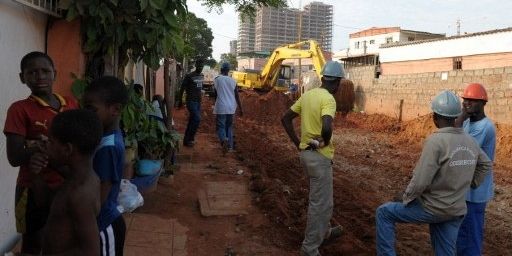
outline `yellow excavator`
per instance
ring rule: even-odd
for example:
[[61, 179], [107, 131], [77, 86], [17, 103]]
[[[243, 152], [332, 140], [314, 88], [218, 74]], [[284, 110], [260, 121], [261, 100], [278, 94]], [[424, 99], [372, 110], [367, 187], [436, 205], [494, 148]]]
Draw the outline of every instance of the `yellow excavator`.
[[318, 77], [322, 77], [320, 73], [325, 63], [326, 62], [321, 49], [317, 42], [313, 40], [309, 40], [291, 44], [276, 48], [272, 53], [261, 72], [256, 70], [234, 71], [231, 75], [233, 79], [237, 82], [237, 85], [243, 88], [249, 88], [262, 91], [277, 90], [288, 90], [291, 83], [292, 73], [292, 67], [288, 65], [282, 65], [282, 62], [287, 59], [312, 59], [313, 65], [316, 73]]

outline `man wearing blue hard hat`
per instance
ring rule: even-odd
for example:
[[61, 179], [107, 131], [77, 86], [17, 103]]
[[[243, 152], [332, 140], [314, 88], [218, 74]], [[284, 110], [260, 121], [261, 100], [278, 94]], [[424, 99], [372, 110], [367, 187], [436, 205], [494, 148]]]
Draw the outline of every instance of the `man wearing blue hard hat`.
[[[341, 81], [345, 76], [344, 71], [340, 63], [329, 60], [322, 69], [321, 87], [312, 89], [304, 93], [291, 107], [284, 115], [281, 120], [284, 127], [291, 140], [300, 152], [300, 157], [310, 181], [308, 214], [305, 235], [299, 255], [315, 256], [319, 255], [319, 247], [335, 241], [342, 233], [342, 226], [331, 227], [330, 222], [333, 210], [333, 191], [332, 160], [334, 156], [334, 146], [331, 139], [333, 130], [332, 125], [336, 110], [336, 102], [333, 96], [337, 91]], [[301, 117], [301, 134], [300, 140], [294, 129], [293, 119], [299, 116]]]
[[233, 117], [236, 112], [238, 106], [240, 115], [243, 115], [243, 112], [235, 80], [229, 76], [230, 65], [226, 62], [222, 62], [220, 72], [222, 73], [214, 79], [214, 86], [216, 99], [213, 112], [216, 116], [216, 129], [217, 135], [220, 141], [223, 152], [223, 154], [234, 150], [233, 129]]
[[395, 223], [406, 223], [429, 224], [432, 246], [435, 255], [442, 256], [456, 255], [456, 244], [459, 228], [467, 211], [465, 196], [469, 189], [477, 187], [481, 184], [492, 166], [492, 162], [472, 137], [465, 133], [463, 129], [455, 126], [455, 120], [462, 112], [460, 100], [452, 91], [443, 91], [433, 99], [431, 105], [434, 123], [438, 129], [426, 139], [421, 156], [414, 169], [412, 178], [404, 193], [400, 202], [389, 202], [382, 205], [376, 211], [376, 243], [377, 255], [396, 255], [395, 248]]

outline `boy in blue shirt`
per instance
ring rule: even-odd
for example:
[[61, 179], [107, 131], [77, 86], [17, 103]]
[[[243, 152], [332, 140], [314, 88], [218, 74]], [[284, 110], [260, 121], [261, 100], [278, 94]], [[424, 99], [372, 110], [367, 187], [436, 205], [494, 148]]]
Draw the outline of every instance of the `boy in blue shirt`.
[[[467, 213], [459, 230], [457, 242], [457, 255], [462, 256], [482, 255], [485, 214], [485, 209], [488, 201], [492, 199], [494, 195], [493, 173], [491, 169], [486, 176], [483, 182], [478, 188], [470, 189], [466, 195]], [[480, 83], [472, 83], [465, 88], [463, 96], [463, 111], [457, 120], [457, 125], [463, 127], [464, 131], [473, 137], [481, 148], [493, 162], [494, 161], [496, 140], [496, 135], [495, 126], [491, 120], [485, 116], [484, 108], [488, 99], [485, 88]]]
[[97, 220], [100, 233], [100, 248], [102, 256], [116, 256], [123, 255], [123, 251], [126, 229], [125, 223], [121, 214], [117, 209], [118, 204], [117, 199], [119, 192], [120, 181], [122, 177], [124, 162], [124, 151], [125, 147], [122, 134], [119, 126], [121, 113], [124, 105], [128, 102], [128, 92], [123, 82], [116, 78], [111, 76], [107, 76], [94, 80], [86, 89], [83, 96], [83, 107], [93, 111], [97, 114], [103, 125], [103, 137], [93, 159], [93, 167], [101, 182], [101, 209]]

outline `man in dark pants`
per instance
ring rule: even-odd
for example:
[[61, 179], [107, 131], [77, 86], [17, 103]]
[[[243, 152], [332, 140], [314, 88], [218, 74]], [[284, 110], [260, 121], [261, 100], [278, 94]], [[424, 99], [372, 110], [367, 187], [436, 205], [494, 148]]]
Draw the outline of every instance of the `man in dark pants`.
[[201, 106], [202, 88], [204, 79], [204, 75], [201, 73], [204, 65], [202, 60], [198, 59], [195, 63], [195, 70], [192, 72], [186, 75], [182, 83], [180, 91], [178, 95], [178, 107], [182, 107], [182, 100], [183, 94], [186, 90], [186, 105], [189, 112], [189, 118], [183, 141], [184, 146], [192, 147], [195, 143], [194, 138], [200, 123], [201, 117]]

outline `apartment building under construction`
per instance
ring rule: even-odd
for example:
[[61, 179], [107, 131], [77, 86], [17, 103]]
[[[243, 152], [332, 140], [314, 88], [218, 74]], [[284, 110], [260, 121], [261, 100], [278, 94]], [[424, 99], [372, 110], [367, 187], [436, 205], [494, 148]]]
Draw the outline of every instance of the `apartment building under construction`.
[[319, 2], [313, 2], [305, 6], [302, 10], [294, 8], [279, 8], [259, 7], [254, 20], [240, 18], [239, 25], [238, 44], [237, 48], [239, 53], [255, 52], [269, 52], [281, 45], [288, 44], [302, 40], [314, 39], [322, 46], [323, 51], [331, 51], [332, 43], [333, 6]]

